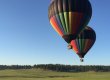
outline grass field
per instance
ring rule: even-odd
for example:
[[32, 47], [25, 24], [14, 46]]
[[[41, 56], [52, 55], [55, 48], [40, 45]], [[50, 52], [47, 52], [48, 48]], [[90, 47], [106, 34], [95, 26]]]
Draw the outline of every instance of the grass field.
[[0, 80], [110, 80], [110, 72], [86, 72], [76, 73], [62, 72], [55, 72], [46, 70], [36, 69], [28, 69], [30, 70], [26, 69], [28, 70], [0, 70]]

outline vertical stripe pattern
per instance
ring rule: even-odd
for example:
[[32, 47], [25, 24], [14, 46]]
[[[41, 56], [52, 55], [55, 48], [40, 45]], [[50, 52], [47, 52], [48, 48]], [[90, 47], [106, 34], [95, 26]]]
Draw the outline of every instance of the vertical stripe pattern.
[[85, 55], [90, 49], [93, 45], [96, 39], [96, 35], [94, 30], [92, 28], [88, 27], [86, 27], [78, 36], [76, 39], [71, 41], [71, 44], [74, 51], [78, 54], [80, 58], [83, 58]]
[[92, 10], [90, 2], [87, 0], [53, 0], [50, 5], [49, 7], [48, 14], [50, 22], [55, 30], [60, 36], [69, 35], [78, 35], [81, 31], [88, 23], [89, 22], [92, 15]]

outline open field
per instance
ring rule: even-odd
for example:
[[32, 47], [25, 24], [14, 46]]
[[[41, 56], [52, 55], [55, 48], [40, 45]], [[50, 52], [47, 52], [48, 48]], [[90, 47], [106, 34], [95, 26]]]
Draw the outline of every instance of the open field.
[[36, 69], [28, 69], [26, 70], [0, 70], [0, 80], [110, 80], [110, 72], [85, 72], [77, 73], [63, 72], [55, 72], [46, 70]]

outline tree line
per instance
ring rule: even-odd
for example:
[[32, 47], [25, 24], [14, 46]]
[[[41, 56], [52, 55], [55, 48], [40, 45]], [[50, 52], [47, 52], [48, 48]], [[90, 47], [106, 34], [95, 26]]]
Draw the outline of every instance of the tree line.
[[39, 69], [50, 70], [60, 72], [85, 72], [89, 71], [102, 72], [110, 72], [110, 66], [98, 65], [84, 65], [86, 66], [82, 65], [84, 66], [80, 65], [68, 65], [54, 64], [40, 64], [36, 65], [32, 65], [34, 66], [30, 65], [9, 65], [11, 66], [7, 65], [0, 65], [0, 70], [11, 69]]

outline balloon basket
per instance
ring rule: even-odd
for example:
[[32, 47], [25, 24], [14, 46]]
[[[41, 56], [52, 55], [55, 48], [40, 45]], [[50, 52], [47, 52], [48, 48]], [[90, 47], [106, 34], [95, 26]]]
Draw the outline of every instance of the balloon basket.
[[84, 62], [84, 59], [82, 58], [79, 60], [82, 62]]
[[72, 49], [72, 46], [70, 44], [66, 47], [68, 47], [68, 50]]

